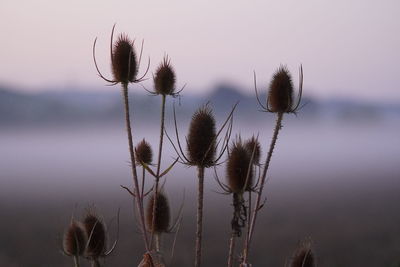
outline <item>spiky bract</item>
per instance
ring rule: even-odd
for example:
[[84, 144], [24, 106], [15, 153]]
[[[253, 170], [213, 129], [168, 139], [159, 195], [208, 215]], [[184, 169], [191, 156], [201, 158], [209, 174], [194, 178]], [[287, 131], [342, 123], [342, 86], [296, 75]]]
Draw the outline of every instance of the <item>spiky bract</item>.
[[[253, 155], [253, 159], [252, 162], [253, 164], [258, 165], [260, 164], [261, 146], [258, 140], [253, 136], [252, 138], [246, 141], [245, 146], [245, 147], [250, 155], [250, 158]], [[253, 154], [253, 150], [254, 152], [254, 156]]]
[[133, 44], [133, 40], [132, 42], [127, 35], [121, 34], [118, 38], [114, 46], [112, 53], [112, 70], [115, 82], [120, 82], [124, 84], [128, 84], [130, 82], [134, 82], [138, 71], [138, 66], [137, 59]]
[[[157, 195], [156, 207], [155, 211], [154, 230], [155, 233], [169, 232], [170, 216], [170, 209], [167, 197], [163, 193], [159, 192]], [[153, 221], [154, 199], [154, 195], [152, 195], [148, 203], [146, 213], [146, 223], [149, 230], [153, 232]]]
[[140, 165], [143, 163], [148, 165], [152, 163], [152, 159], [153, 155], [151, 147], [149, 143], [144, 139], [135, 147], [136, 160], [139, 165]]
[[207, 104], [197, 110], [194, 114], [190, 123], [189, 132], [187, 140], [187, 147], [189, 159], [191, 165], [195, 165], [201, 167], [210, 167], [214, 165], [214, 163], [216, 152], [216, 124], [214, 116], [211, 109]]
[[[228, 185], [230, 189], [233, 193], [241, 193], [250, 190], [253, 181], [253, 172], [250, 163], [251, 159], [251, 155], [240, 139], [233, 143], [230, 149], [229, 154], [227, 165], [227, 177]], [[249, 178], [246, 177], [249, 172]]]
[[274, 73], [272, 80], [270, 84], [269, 92], [267, 102], [268, 100], [268, 106], [270, 111], [273, 112], [282, 113], [287, 112], [291, 112], [292, 108], [293, 98], [293, 85], [291, 76], [289, 72], [286, 67], [282, 66]]
[[315, 255], [311, 247], [311, 242], [309, 241], [303, 241], [296, 250], [292, 258], [291, 265], [289, 266], [294, 267], [315, 267], [316, 265], [316, 260]]
[[155, 91], [157, 94], [166, 95], [174, 95], [176, 78], [174, 70], [170, 63], [169, 57], [165, 57], [163, 61], [159, 66], [156, 71], [154, 78], [154, 81]]
[[106, 229], [104, 224], [102, 220], [97, 215], [92, 212], [88, 212], [83, 221], [84, 228], [88, 237], [88, 242], [86, 252], [87, 256], [93, 258], [97, 258], [103, 255], [105, 251], [106, 247]]
[[65, 253], [69, 256], [78, 256], [82, 255], [85, 249], [87, 240], [87, 236], [85, 232], [85, 231], [80, 223], [75, 221], [72, 221], [71, 223], [64, 234], [63, 243], [63, 248]]

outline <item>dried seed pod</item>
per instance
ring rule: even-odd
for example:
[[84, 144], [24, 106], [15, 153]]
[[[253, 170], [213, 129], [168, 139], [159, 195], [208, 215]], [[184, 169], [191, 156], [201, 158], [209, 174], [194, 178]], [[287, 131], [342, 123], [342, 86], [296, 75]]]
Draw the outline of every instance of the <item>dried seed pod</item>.
[[86, 252], [87, 256], [95, 259], [103, 255], [106, 248], [106, 230], [105, 226], [103, 222], [97, 215], [90, 211], [85, 217], [83, 221], [84, 228], [88, 237], [88, 242]]
[[170, 63], [170, 59], [166, 56], [163, 61], [159, 66], [156, 71], [156, 73], [153, 80], [154, 80], [155, 91], [157, 94], [166, 95], [174, 95], [176, 78], [174, 70]]
[[211, 167], [214, 163], [216, 151], [216, 124], [214, 116], [209, 106], [205, 105], [197, 110], [194, 114], [190, 123], [189, 132], [187, 140], [187, 147], [190, 164], [203, 167]]
[[268, 106], [270, 111], [279, 113], [290, 112], [292, 108], [293, 96], [293, 85], [291, 76], [289, 72], [286, 67], [282, 66], [274, 73], [272, 80], [270, 84], [270, 88], [267, 101], [268, 101]]
[[314, 252], [312, 250], [311, 245], [311, 241], [307, 240], [302, 242], [301, 242], [297, 249], [296, 250], [292, 258], [291, 265], [289, 266], [294, 267], [315, 267], [316, 265], [316, 261]]
[[261, 146], [258, 140], [253, 136], [252, 138], [246, 141], [245, 146], [245, 147], [250, 155], [250, 159], [253, 154], [253, 150], [254, 150], [253, 163], [254, 165], [258, 165], [260, 164]]
[[124, 84], [135, 81], [138, 69], [137, 59], [133, 44], [133, 40], [132, 42], [127, 35], [120, 34], [114, 46], [112, 53], [112, 70], [115, 82], [120, 82]]
[[[167, 197], [163, 193], [159, 192], [157, 195], [156, 207], [155, 211], [154, 230], [155, 233], [169, 232], [170, 216], [170, 209]], [[153, 230], [153, 224], [154, 196], [153, 194], [149, 201], [147, 206], [146, 215], [146, 221], [148, 229], [151, 231]]]
[[136, 160], [139, 165], [140, 165], [143, 163], [147, 164], [147, 165], [151, 164], [153, 155], [152, 150], [150, 144], [143, 139], [135, 148]]
[[[230, 190], [234, 193], [240, 193], [244, 191], [249, 191], [252, 185], [253, 179], [253, 173], [252, 169], [250, 165], [251, 156], [248, 152], [247, 148], [243, 144], [240, 138], [236, 142], [235, 141], [230, 149], [227, 165], [227, 179]], [[246, 188], [245, 189], [247, 175], [249, 171], [249, 175]]]
[[87, 236], [82, 226], [79, 222], [73, 221], [71, 223], [64, 234], [63, 243], [63, 248], [65, 253], [69, 256], [78, 256], [82, 255], [85, 249], [87, 241]]

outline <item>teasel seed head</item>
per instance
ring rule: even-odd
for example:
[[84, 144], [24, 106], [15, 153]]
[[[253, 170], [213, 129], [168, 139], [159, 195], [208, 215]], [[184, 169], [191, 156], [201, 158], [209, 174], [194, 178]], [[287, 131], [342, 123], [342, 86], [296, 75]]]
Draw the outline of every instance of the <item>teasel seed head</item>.
[[208, 105], [204, 105], [195, 112], [190, 123], [189, 132], [187, 140], [187, 147], [190, 164], [202, 167], [210, 167], [214, 165], [214, 163], [216, 152], [216, 124], [214, 116], [211, 109]]
[[292, 258], [291, 265], [289, 266], [294, 267], [315, 267], [316, 265], [316, 260], [315, 255], [311, 247], [311, 242], [310, 240], [306, 240], [302, 242], [301, 242], [295, 252]]
[[293, 98], [293, 85], [291, 76], [289, 72], [285, 66], [281, 66], [274, 74], [271, 82], [267, 102], [268, 100], [268, 106], [270, 111], [278, 113], [291, 112], [292, 108]]
[[104, 254], [106, 247], [106, 229], [104, 224], [102, 220], [92, 211], [88, 211], [83, 221], [84, 228], [88, 237], [88, 242], [86, 250], [86, 254], [87, 256], [95, 259], [98, 258]]
[[136, 54], [135, 49], [134, 51], [133, 41], [131, 41], [127, 35], [121, 34], [118, 38], [114, 46], [112, 53], [112, 70], [115, 82], [120, 82], [124, 84], [135, 81], [138, 70], [138, 66]]
[[155, 75], [153, 79], [154, 81], [155, 91], [157, 94], [166, 95], [173, 95], [175, 94], [175, 90], [176, 76], [173, 68], [168, 57], [169, 56], [165, 56], [163, 61], [159, 66], [156, 71]]
[[87, 236], [83, 227], [80, 223], [74, 220], [73, 220], [69, 226], [64, 234], [63, 243], [63, 248], [65, 253], [69, 256], [78, 256], [82, 255], [85, 249], [87, 241]]
[[254, 150], [254, 154], [252, 163], [255, 165], [259, 165], [260, 164], [261, 146], [258, 140], [253, 136], [252, 138], [246, 141], [245, 146], [245, 147], [250, 155], [250, 159], [253, 154], [253, 150]]
[[[253, 171], [250, 165], [251, 158], [251, 154], [249, 154], [248, 150], [239, 138], [232, 145], [230, 149], [229, 154], [227, 165], [227, 178], [229, 187], [232, 192], [238, 194], [244, 191], [249, 191], [252, 185], [253, 175]], [[249, 177], [247, 181], [247, 185], [245, 189], [247, 174], [249, 171]]]
[[144, 139], [135, 147], [136, 160], [139, 165], [140, 165], [143, 163], [147, 165], [151, 164], [153, 155], [151, 147], [149, 143]]
[[[155, 214], [154, 231], [156, 233], [161, 233], [169, 231], [170, 217], [170, 209], [167, 197], [160, 191], [157, 195]], [[148, 203], [146, 213], [146, 223], [149, 230], [152, 231], [153, 229], [153, 215], [154, 199], [154, 195], [152, 195]]]

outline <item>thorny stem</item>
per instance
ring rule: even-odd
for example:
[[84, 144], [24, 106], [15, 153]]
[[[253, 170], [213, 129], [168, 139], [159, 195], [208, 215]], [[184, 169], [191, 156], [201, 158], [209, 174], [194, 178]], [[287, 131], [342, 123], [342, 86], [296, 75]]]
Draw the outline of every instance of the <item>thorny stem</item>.
[[76, 267], [80, 267], [79, 257], [77, 256], [72, 257], [74, 258], [74, 266]]
[[234, 258], [233, 260], [234, 255], [236, 239], [236, 234], [232, 230], [229, 246], [229, 250], [228, 263], [228, 267], [232, 267], [234, 263]]
[[160, 252], [161, 248], [161, 233], [156, 233], [155, 236], [155, 247], [157, 252]]
[[280, 112], [277, 114], [277, 118], [273, 136], [271, 140], [270, 146], [265, 163], [262, 175], [261, 177], [261, 181], [259, 189], [257, 193], [257, 197], [253, 212], [251, 219], [249, 231], [248, 235], [246, 237], [246, 244], [244, 248], [243, 255], [243, 264], [247, 264], [248, 260], [250, 245], [254, 231], [256, 221], [258, 212], [261, 207], [261, 202], [262, 194], [266, 178], [267, 173], [270, 163], [275, 146], [278, 136], [279, 132], [282, 127], [283, 112]]
[[164, 131], [165, 113], [165, 109], [166, 95], [162, 95], [161, 112], [160, 140], [159, 147], [158, 155], [157, 168], [155, 184], [153, 191], [153, 201], [152, 222], [152, 227], [150, 243], [150, 247], [152, 247], [153, 243], [154, 232], [156, 215], [157, 200], [159, 183], [160, 177], [161, 164], [162, 152], [163, 143]]
[[196, 248], [195, 263], [195, 267], [199, 267], [201, 265], [202, 243], [202, 230], [203, 208], [203, 202], [204, 180], [204, 171], [205, 167], [199, 166], [198, 169], [198, 195], [197, 218], [196, 239]]
[[131, 128], [129, 108], [128, 91], [128, 84], [124, 83], [122, 85], [123, 97], [124, 99], [125, 115], [127, 132], [128, 136], [128, 140], [132, 172], [135, 193], [136, 195], [136, 202], [134, 198], [133, 198], [138, 210], [142, 229], [141, 228], [145, 246], [146, 251], [149, 251], [149, 247], [148, 242], [144, 218], [143, 203], [143, 199], [140, 194], [138, 181], [136, 167], [135, 157], [133, 145], [132, 129]]

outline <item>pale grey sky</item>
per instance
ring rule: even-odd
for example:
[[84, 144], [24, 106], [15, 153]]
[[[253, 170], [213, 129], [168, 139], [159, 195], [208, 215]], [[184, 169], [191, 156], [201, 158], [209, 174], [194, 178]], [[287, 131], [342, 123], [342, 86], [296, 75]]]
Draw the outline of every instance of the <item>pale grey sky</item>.
[[91, 55], [93, 39], [98, 36], [97, 56], [101, 68], [105, 74], [110, 74], [109, 51], [109, 36], [113, 24], [117, 22], [116, 31], [127, 33], [139, 43], [145, 38], [144, 56], [150, 56], [152, 61], [151, 70], [155, 69], [165, 52], [169, 54], [176, 69], [179, 84], [187, 83], [187, 90], [207, 90], [220, 81], [229, 81], [250, 89], [253, 83], [252, 72], [256, 70], [260, 87], [267, 84], [273, 72], [281, 63], [286, 64], [293, 73], [296, 85], [298, 65], [303, 64], [305, 76], [305, 86], [311, 94], [323, 97], [336, 96], [400, 100], [400, 0], [328, 0], [200, 1], [177, 0], [161, 1], [129, 1], [71, 0], [67, 1], [45, 0], [1, 0], [0, 5], [0, 84], [7, 84], [37, 90], [44, 87], [71, 85], [97, 87], [101, 90], [111, 90], [96, 75]]

